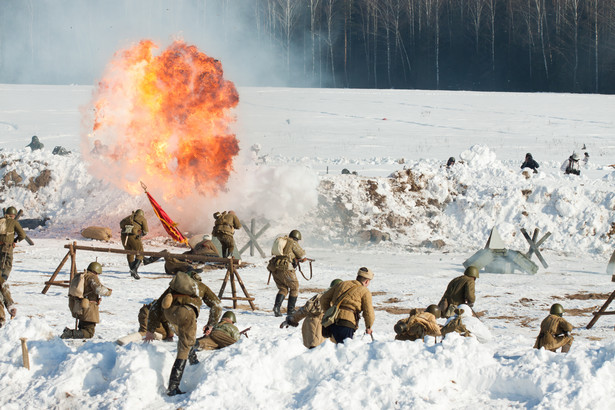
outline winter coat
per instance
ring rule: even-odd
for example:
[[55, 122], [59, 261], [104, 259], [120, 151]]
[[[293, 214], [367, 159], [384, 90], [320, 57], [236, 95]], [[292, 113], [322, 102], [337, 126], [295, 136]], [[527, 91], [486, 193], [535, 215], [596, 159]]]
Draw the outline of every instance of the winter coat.
[[[5, 217], [0, 218], [0, 227], [5, 226], [0, 233], [0, 252], [7, 252], [12, 254], [15, 241], [16, 243], [26, 238], [26, 235], [19, 222], [15, 219], [9, 218], [5, 216]], [[15, 232], [18, 235], [15, 238]]]
[[111, 296], [111, 290], [103, 285], [100, 281], [97, 274], [89, 271], [83, 273], [84, 276], [84, 288], [83, 299], [78, 298], [73, 296], [69, 296], [69, 307], [74, 318], [87, 322], [100, 323], [99, 312], [100, 296]]
[[306, 254], [305, 250], [301, 247], [295, 239], [287, 237], [287, 241], [283, 251], [283, 255], [275, 256], [270, 260], [268, 268], [273, 273], [277, 272], [283, 274], [287, 271], [293, 271], [296, 266], [296, 259], [303, 259]]
[[580, 175], [580, 165], [578, 159], [577, 161], [573, 160], [571, 157], [565, 161], [564, 162], [561, 167], [561, 171], [565, 173], [566, 174], [571, 174]]
[[213, 328], [211, 333], [207, 336], [197, 339], [197, 342], [200, 349], [205, 350], [214, 350], [223, 348], [231, 345], [238, 341], [240, 337], [239, 331], [234, 324], [222, 321]]
[[533, 347], [539, 349], [543, 347], [548, 350], [554, 351], [559, 348], [573, 341], [573, 337], [567, 334], [572, 331], [573, 327], [570, 323], [563, 318], [553, 314], [551, 314], [542, 321], [540, 332]]
[[216, 219], [212, 233], [215, 236], [219, 234], [233, 235], [235, 230], [236, 229], [240, 229], [242, 226], [238, 218], [234, 213], [228, 212], [224, 212]]
[[340, 310], [338, 318], [335, 323], [342, 326], [351, 327], [357, 330], [361, 312], [363, 313], [366, 329], [371, 329], [375, 319], [375, 315], [372, 303], [372, 296], [370, 291], [357, 280], [351, 280], [342, 282], [326, 291], [321, 298], [321, 306], [324, 312], [335, 303], [339, 302], [338, 298], [345, 292], [348, 291], [339, 305]]
[[310, 348], [318, 346], [324, 342], [326, 338], [322, 336], [322, 325], [321, 323], [324, 312], [321, 305], [321, 298], [324, 293], [319, 293], [310, 298], [304, 305], [297, 310], [288, 318], [289, 322], [293, 323], [293, 326], [303, 320], [302, 331], [303, 343], [305, 347]]
[[187, 253], [198, 255], [210, 256], [215, 257], [221, 257], [214, 243], [210, 240], [203, 240], [195, 245], [194, 248]]
[[462, 275], [452, 280], [448, 285], [446, 290], [439, 303], [439, 307], [446, 317], [448, 317], [452, 314], [453, 308], [462, 304], [468, 304], [471, 308], [475, 301], [475, 279], [466, 275]]
[[418, 339], [422, 339], [426, 336], [441, 336], [440, 326], [438, 324], [434, 315], [428, 312], [422, 312], [417, 309], [412, 309], [408, 318], [400, 320], [396, 323], [406, 325], [406, 331], [396, 335], [395, 340], [408, 340], [413, 341]]
[[[120, 224], [121, 232], [123, 237], [127, 235], [130, 236], [134, 235], [140, 237], [145, 236], [149, 231], [147, 222], [146, 218], [142, 215], [135, 215], [134, 213], [121, 220]], [[128, 225], [132, 225], [132, 229], [130, 233], [125, 233], [125, 227]]]
[[521, 169], [525, 168], [529, 168], [535, 171], [533, 172], [536, 172], [539, 167], [539, 164], [530, 156], [529, 158], [525, 158], [527, 159], [522, 163], [521, 168]]

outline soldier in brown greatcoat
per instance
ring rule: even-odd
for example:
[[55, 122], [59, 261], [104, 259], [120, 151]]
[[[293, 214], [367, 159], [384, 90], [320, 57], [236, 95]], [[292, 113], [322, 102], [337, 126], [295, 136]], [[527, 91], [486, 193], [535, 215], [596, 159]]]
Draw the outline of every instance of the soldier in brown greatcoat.
[[[220, 318], [222, 308], [218, 297], [201, 281], [201, 277], [197, 273], [190, 272], [186, 274], [178, 273], [166, 291], [153, 303], [149, 313], [147, 332], [145, 338], [146, 342], [154, 340], [154, 333], [164, 317], [173, 327], [178, 337], [177, 355], [170, 374], [167, 395], [172, 396], [183, 393], [179, 388], [185, 365], [191, 350], [196, 341], [196, 333], [197, 319], [203, 302], [210, 308], [209, 318], [205, 329], [205, 336], [209, 335]], [[192, 296], [183, 291], [178, 291], [181, 285], [173, 285], [177, 279], [177, 283], [183, 281], [190, 280], [188, 287], [194, 290], [195, 284], [199, 294]]]
[[5, 307], [12, 319], [16, 314], [16, 308], [10, 292], [8, 283], [5, 279], [0, 277], [0, 328], [5, 324], [6, 318], [4, 309]]
[[[302, 334], [304, 346], [310, 349], [314, 348], [323, 343], [326, 339], [322, 334], [322, 319], [324, 312], [321, 305], [320, 300], [324, 292], [320, 292], [312, 297], [300, 308], [291, 315], [287, 317], [280, 327], [281, 328], [290, 326], [297, 327], [300, 321], [304, 319], [302, 327]], [[342, 282], [342, 279], [335, 279], [330, 283], [330, 288]]]
[[289, 294], [287, 309], [287, 315], [293, 314], [298, 296], [299, 285], [296, 274], [295, 269], [298, 263], [306, 260], [305, 256], [305, 252], [297, 242], [302, 238], [301, 233], [297, 230], [292, 230], [288, 235], [286, 244], [283, 250], [283, 255], [275, 256], [269, 262], [268, 269], [271, 273], [278, 289], [275, 300], [273, 310], [275, 316], [278, 317], [282, 315], [280, 311], [283, 302], [287, 294]]
[[0, 220], [0, 274], [3, 279], [8, 280], [10, 274], [12, 269], [13, 259], [13, 249], [16, 243], [26, 238], [26, 235], [18, 221], [15, 218], [17, 214], [16, 207], [10, 206], [5, 211], [4, 216]]
[[73, 317], [79, 320], [77, 329], [71, 329], [66, 327], [60, 337], [64, 339], [73, 338], [91, 338], [94, 336], [96, 324], [100, 322], [99, 312], [100, 296], [110, 296], [113, 290], [102, 285], [98, 277], [102, 272], [102, 266], [97, 262], [91, 262], [88, 267], [84, 275], [84, 283], [83, 298], [78, 298], [74, 296], [69, 296], [69, 307]]
[[336, 343], [341, 343], [347, 338], [352, 338], [357, 328], [361, 312], [365, 321], [366, 333], [372, 335], [372, 326], [375, 319], [375, 315], [372, 303], [372, 296], [368, 288], [374, 276], [373, 272], [369, 269], [365, 267], [361, 267], [358, 272], [355, 280], [346, 281], [342, 282], [326, 291], [321, 298], [321, 304], [322, 308], [325, 312], [333, 305], [339, 305], [339, 314], [334, 324], [322, 329], [325, 335], [331, 335]]
[[[142, 209], [138, 209], [130, 215], [126, 217], [120, 222], [121, 234], [121, 240], [125, 250], [143, 251], [144, 250], [141, 238], [148, 233], [148, 225]], [[143, 261], [143, 255], [134, 255], [128, 254], [127, 259], [129, 266], [131, 276], [136, 279], [140, 279], [138, 272], [139, 267]]]
[[569, 351], [574, 338], [568, 334], [570, 333], [574, 327], [562, 317], [564, 311], [563, 306], [557, 303], [551, 306], [550, 315], [542, 321], [540, 331], [535, 343], [534, 348], [539, 349], [544, 347], [546, 349], [554, 352], [561, 347], [561, 352], [565, 353]]
[[[153, 303], [152, 301], [151, 303], [143, 305], [140, 309], [138, 315], [139, 328], [138, 332], [143, 336], [146, 334], [147, 330], [148, 320], [149, 316], [149, 312]], [[162, 337], [162, 339], [172, 340], [174, 336], [174, 333], [170, 326], [168, 322], [162, 318], [160, 324], [156, 329], [155, 332], [160, 334]]]
[[234, 236], [233, 236], [236, 229], [241, 229], [242, 226], [234, 211], [227, 211], [221, 213], [217, 212], [214, 215], [215, 221], [214, 226], [211, 234], [220, 241], [222, 248], [222, 257], [227, 257], [232, 256], [235, 246]]
[[196, 340], [196, 344], [192, 348], [188, 357], [189, 363], [192, 365], [199, 363], [196, 352], [202, 350], [215, 350], [227, 347], [237, 342], [240, 338], [240, 333], [238, 329], [235, 325], [236, 321], [236, 315], [231, 311], [227, 311], [223, 315], [219, 323], [215, 325], [208, 335], [201, 337]]
[[475, 281], [479, 276], [479, 272], [477, 268], [473, 266], [470, 266], [464, 270], [464, 275], [454, 279], [448, 284], [447, 288], [438, 305], [443, 317], [447, 318], [453, 316], [455, 308], [461, 304], [465, 304], [472, 308], [475, 301]]
[[408, 340], [413, 341], [418, 339], [422, 340], [426, 336], [433, 336], [431, 337], [441, 336], [440, 326], [435, 319], [441, 316], [440, 309], [435, 305], [431, 305], [424, 311], [421, 309], [411, 309], [408, 318], [399, 320], [394, 327], [396, 334], [395, 340]]

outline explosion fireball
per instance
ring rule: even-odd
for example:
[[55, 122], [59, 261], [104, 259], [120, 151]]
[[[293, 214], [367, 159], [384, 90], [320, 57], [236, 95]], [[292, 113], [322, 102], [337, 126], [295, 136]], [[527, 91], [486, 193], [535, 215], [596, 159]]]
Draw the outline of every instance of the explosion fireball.
[[96, 147], [92, 157], [96, 166], [104, 165], [103, 179], [133, 194], [141, 192], [139, 180], [143, 180], [167, 199], [188, 197], [193, 194], [206, 195], [215, 194], [225, 187], [233, 167], [233, 159], [239, 152], [238, 140], [229, 128], [235, 118], [230, 112], [238, 103], [238, 93], [233, 83], [224, 79], [221, 63], [182, 41], [176, 41], [159, 55], [154, 55], [153, 51], [158, 48], [152, 41], [144, 40], [131, 48], [117, 52], [109, 65], [94, 97], [94, 119], [93, 132], [88, 135], [88, 145]]

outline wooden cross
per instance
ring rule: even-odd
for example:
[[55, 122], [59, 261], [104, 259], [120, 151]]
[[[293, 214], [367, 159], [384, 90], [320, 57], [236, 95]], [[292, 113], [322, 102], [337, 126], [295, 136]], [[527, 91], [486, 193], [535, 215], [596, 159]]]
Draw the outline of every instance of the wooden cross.
[[247, 244], [243, 246], [239, 252], [240, 256], [249, 246], [250, 248], [250, 256], [254, 256], [254, 248], [256, 247], [262, 257], [265, 258], [267, 257], [265, 253], [261, 248], [257, 242], [257, 240], [270, 226], [269, 222], [254, 235], [255, 227], [255, 221], [253, 218], [251, 221], [250, 228], [248, 228], [246, 224], [241, 221], [243, 227], [246, 233], [250, 239]]
[[525, 229], [521, 227], [521, 231], [529, 245], [530, 245], [530, 249], [526, 255], [528, 259], [531, 259], [532, 254], [536, 253], [537, 258], [538, 258], [545, 269], [548, 268], [548, 265], [543, 257], [540, 252], [539, 247], [551, 234], [550, 232], [547, 232], [541, 239], [536, 242], [539, 233], [539, 229], [537, 227], [534, 231], [532, 239]]

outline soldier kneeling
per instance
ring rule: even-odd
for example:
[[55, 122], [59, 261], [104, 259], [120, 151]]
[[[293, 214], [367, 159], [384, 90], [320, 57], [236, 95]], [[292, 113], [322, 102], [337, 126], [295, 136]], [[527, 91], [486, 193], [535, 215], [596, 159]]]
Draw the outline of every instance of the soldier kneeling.
[[239, 340], [241, 334], [235, 325], [236, 321], [235, 313], [228, 311], [223, 314], [219, 323], [215, 325], [209, 334], [197, 339], [196, 343], [190, 352], [188, 359], [191, 365], [199, 363], [196, 355], [196, 351], [205, 350], [215, 350], [230, 346]]
[[565, 353], [569, 351], [574, 338], [568, 334], [574, 327], [562, 317], [564, 310], [562, 305], [556, 303], [550, 307], [550, 315], [542, 321], [540, 332], [535, 343], [534, 348], [539, 349], [543, 347], [548, 350], [554, 352], [561, 347], [561, 352]]
[[394, 327], [396, 334], [395, 340], [406, 340], [413, 341], [419, 339], [423, 340], [425, 336], [432, 336], [434, 337], [441, 336], [440, 326], [435, 320], [440, 317], [441, 313], [437, 305], [432, 304], [424, 311], [421, 309], [412, 309], [410, 312], [409, 317], [398, 321]]

